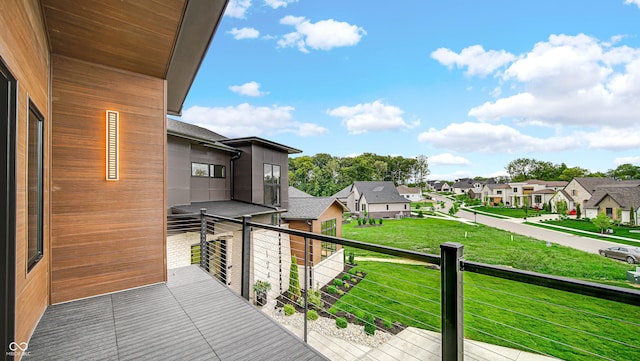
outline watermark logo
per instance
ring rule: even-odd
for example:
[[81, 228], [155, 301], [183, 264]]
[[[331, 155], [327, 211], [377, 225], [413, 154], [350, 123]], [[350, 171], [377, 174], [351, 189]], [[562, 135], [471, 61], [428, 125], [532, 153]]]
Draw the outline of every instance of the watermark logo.
[[28, 351], [27, 350], [29, 346], [27, 342], [21, 342], [19, 343], [15, 342], [11, 342], [8, 346], [9, 352], [5, 352], [7, 356], [30, 356], [30, 352]]

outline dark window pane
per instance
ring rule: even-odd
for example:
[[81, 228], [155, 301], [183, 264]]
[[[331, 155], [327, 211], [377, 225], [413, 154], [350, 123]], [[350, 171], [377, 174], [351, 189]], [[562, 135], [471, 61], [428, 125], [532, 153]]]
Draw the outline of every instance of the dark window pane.
[[31, 269], [38, 261], [42, 257], [43, 251], [43, 165], [44, 133], [44, 122], [43, 118], [33, 104], [30, 103], [28, 123], [28, 210], [28, 268]]

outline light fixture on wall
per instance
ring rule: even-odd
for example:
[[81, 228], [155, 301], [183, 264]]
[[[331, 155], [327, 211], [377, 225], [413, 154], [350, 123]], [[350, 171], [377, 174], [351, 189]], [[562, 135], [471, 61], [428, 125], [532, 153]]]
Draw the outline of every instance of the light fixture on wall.
[[116, 111], [107, 110], [106, 113], [106, 180], [111, 181], [117, 181], [119, 178], [119, 113]]

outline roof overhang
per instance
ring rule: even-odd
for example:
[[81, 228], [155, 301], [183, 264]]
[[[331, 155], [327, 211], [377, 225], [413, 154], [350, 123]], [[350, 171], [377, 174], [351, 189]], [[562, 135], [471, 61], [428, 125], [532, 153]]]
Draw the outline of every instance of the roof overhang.
[[273, 149], [286, 152], [289, 154], [301, 153], [302, 151], [298, 149], [291, 147], [275, 142], [271, 141], [258, 137], [245, 137], [243, 138], [237, 138], [221, 140], [220, 142], [228, 145], [235, 146], [239, 146], [245, 144], [254, 144]]
[[167, 80], [167, 113], [177, 115], [181, 113], [184, 101], [202, 62], [226, 8], [228, 0], [174, 0], [170, 1], [142, 0], [129, 1], [115, 0], [87, 1], [67, 0], [41, 0], [51, 53], [110, 67]]

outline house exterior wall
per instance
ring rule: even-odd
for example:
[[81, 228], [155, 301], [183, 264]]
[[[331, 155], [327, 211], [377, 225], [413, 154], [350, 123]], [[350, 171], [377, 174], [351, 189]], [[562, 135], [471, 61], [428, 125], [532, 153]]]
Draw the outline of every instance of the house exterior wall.
[[[275, 299], [280, 293], [288, 291], [291, 261], [291, 252], [288, 234], [280, 233], [268, 230], [260, 229], [252, 232], [253, 247], [252, 248], [252, 272], [251, 279], [253, 280], [252, 285], [258, 280], [267, 281], [271, 284], [271, 289], [268, 293], [268, 299]], [[301, 285], [303, 282], [303, 273], [299, 273]], [[253, 290], [251, 290], [252, 299], [256, 299]], [[236, 264], [241, 266], [241, 263]]]
[[[598, 207], [598, 213], [604, 212], [606, 213], [606, 208], [611, 208], [612, 210], [612, 219], [615, 220], [621, 219], [619, 220], [624, 221], [623, 219], [618, 217], [618, 209], [620, 209], [621, 208], [619, 204], [609, 196], [607, 195], [599, 202]], [[628, 211], [626, 212], [627, 218], [627, 223], [629, 219], [628, 212]]]
[[564, 189], [573, 199], [570, 205], [568, 200], [569, 211], [576, 208], [576, 204], [580, 204], [582, 209], [583, 209], [589, 199], [590, 199], [591, 195], [580, 183], [573, 179], [567, 185]]
[[[48, 41], [40, 3], [35, 0], [2, 2], [0, 14], [0, 57], [18, 83], [17, 89], [16, 180], [15, 288], [15, 318], [14, 341], [19, 343], [28, 341], [38, 321], [49, 303], [49, 279], [48, 275], [50, 259], [50, 219], [51, 195], [49, 186], [51, 177], [51, 124], [49, 84], [50, 80], [50, 58]], [[44, 143], [43, 236], [43, 257], [31, 270], [27, 272], [27, 246], [28, 242], [27, 215], [27, 124], [29, 100], [33, 102], [44, 117]], [[14, 240], [1, 240], [0, 242], [11, 242]]]
[[[168, 208], [177, 205], [183, 205], [193, 202], [227, 200], [231, 199], [231, 157], [229, 153], [224, 152], [194, 144], [187, 140], [168, 135], [167, 140], [167, 174]], [[192, 176], [191, 163], [199, 163], [219, 165], [225, 166], [225, 178], [220, 178]]]
[[[166, 143], [166, 112], [164, 80], [88, 63], [61, 56], [52, 55], [52, 198], [51, 219], [51, 302], [56, 303], [166, 281], [165, 253], [166, 249], [165, 167]], [[107, 109], [120, 112], [119, 142], [120, 164], [120, 176], [118, 181], [105, 181], [105, 113]]]
[[384, 217], [394, 217], [400, 213], [404, 216], [410, 215], [410, 202], [404, 203], [372, 204], [368, 204], [366, 201], [366, 196], [362, 198], [362, 203], [366, 205], [366, 209], [368, 213], [369, 217], [377, 218]]
[[253, 144], [233, 145], [243, 153], [239, 159], [235, 161], [234, 172], [235, 181], [234, 186], [234, 199], [259, 204], [264, 204], [264, 163], [279, 165], [281, 170], [280, 207], [287, 208], [288, 204], [288, 153], [282, 151], [278, 151]]

